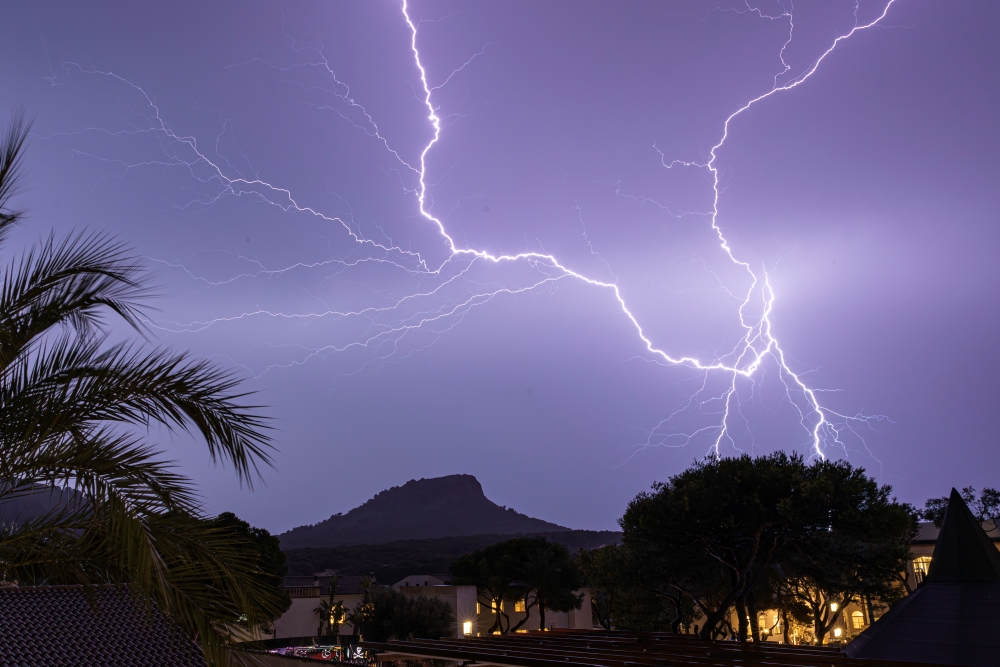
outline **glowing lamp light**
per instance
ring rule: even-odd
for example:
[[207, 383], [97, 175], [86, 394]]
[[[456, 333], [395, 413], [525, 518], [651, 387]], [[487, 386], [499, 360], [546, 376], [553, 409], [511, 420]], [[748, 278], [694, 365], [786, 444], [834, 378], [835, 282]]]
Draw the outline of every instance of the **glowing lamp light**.
[[837, 612], [839, 605], [836, 603], [831, 603], [830, 606], [830, 610], [833, 612]]
[[464, 635], [472, 635], [472, 621], [465, 621], [462, 626]]
[[834, 631], [834, 637], [836, 638], [840, 638], [842, 634], [842, 629], [840, 628], [835, 628]]

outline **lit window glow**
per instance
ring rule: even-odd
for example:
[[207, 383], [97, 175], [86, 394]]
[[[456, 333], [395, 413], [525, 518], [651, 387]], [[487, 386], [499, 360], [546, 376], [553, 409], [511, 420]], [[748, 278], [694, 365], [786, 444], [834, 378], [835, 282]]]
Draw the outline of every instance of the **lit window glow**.
[[860, 629], [864, 627], [864, 614], [860, 611], [854, 611], [851, 616], [854, 629]]
[[913, 560], [913, 567], [915, 579], [917, 584], [921, 584], [928, 573], [932, 558], [928, 556], [922, 556]]

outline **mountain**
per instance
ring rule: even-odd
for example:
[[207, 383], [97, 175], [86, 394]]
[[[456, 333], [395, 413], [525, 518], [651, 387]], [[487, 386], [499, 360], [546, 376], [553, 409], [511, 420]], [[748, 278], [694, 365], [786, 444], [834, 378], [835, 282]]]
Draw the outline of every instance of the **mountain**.
[[[391, 584], [413, 574], [431, 574], [445, 579], [451, 565], [457, 557], [514, 537], [508, 535], [486, 535], [458, 536], [419, 540], [408, 540], [388, 543], [295, 549], [286, 551], [288, 575], [309, 576], [319, 572], [331, 571], [341, 575], [363, 575], [374, 574], [377, 581]], [[574, 553], [579, 549], [591, 549], [620, 542], [622, 533], [614, 531], [574, 531], [532, 534], [566, 546]]]
[[499, 506], [486, 498], [481, 485], [473, 475], [452, 475], [438, 478], [412, 480], [401, 486], [384, 490], [365, 503], [344, 514], [337, 514], [314, 525], [297, 527], [279, 536], [283, 550], [311, 547], [323, 547], [360, 544], [380, 544], [403, 540], [491, 534], [502, 535], [566, 532], [567, 528], [521, 514], [511, 509]]

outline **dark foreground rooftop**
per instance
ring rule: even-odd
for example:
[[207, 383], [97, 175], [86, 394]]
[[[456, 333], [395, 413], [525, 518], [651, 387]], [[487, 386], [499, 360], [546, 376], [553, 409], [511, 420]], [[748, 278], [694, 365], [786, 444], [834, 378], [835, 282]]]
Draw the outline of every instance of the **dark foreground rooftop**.
[[873, 660], [846, 657], [838, 648], [782, 645], [774, 643], [745, 644], [729, 641], [704, 641], [688, 635], [656, 633], [557, 630], [549, 632], [457, 639], [390, 641], [386, 643], [362, 642], [361, 646], [377, 652], [378, 661], [435, 658], [469, 664], [476, 663], [515, 667], [720, 667], [903, 667], [914, 663], [879, 659]]
[[0, 667], [103, 667], [112, 665], [122, 667], [205, 667], [206, 663], [200, 648], [172, 623], [154, 608], [149, 612], [121, 587], [94, 588], [90, 599], [82, 586], [46, 586], [42, 587], [0, 587]]
[[917, 590], [898, 603], [847, 646], [846, 653], [861, 658], [892, 658], [912, 661], [976, 667], [1000, 666], [1000, 554], [984, 530], [982, 525], [972, 514], [958, 492], [953, 488], [927, 576]]

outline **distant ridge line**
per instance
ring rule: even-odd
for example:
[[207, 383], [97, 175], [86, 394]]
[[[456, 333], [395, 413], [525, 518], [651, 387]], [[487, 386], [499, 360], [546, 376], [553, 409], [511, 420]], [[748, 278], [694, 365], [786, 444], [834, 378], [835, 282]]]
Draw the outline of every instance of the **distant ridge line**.
[[[457, 557], [524, 534], [490, 534], [400, 541], [380, 544], [347, 545], [327, 547], [314, 547], [286, 550], [288, 575], [307, 576], [326, 571], [343, 575], [363, 575], [374, 574], [377, 581], [390, 584], [414, 574], [431, 574], [446, 577], [451, 564]], [[564, 545], [574, 553], [580, 549], [592, 549], [606, 545], [620, 543], [622, 533], [617, 531], [569, 530], [529, 534], [533, 537], [541, 537]]]
[[461, 474], [435, 478], [411, 480], [402, 485], [381, 491], [365, 503], [343, 514], [336, 514], [316, 524], [296, 527], [278, 536], [284, 550], [366, 544], [382, 544], [404, 540], [417, 540], [476, 535], [504, 535], [570, 532], [569, 528], [528, 516], [498, 505], [487, 498], [478, 480], [472, 475]]

